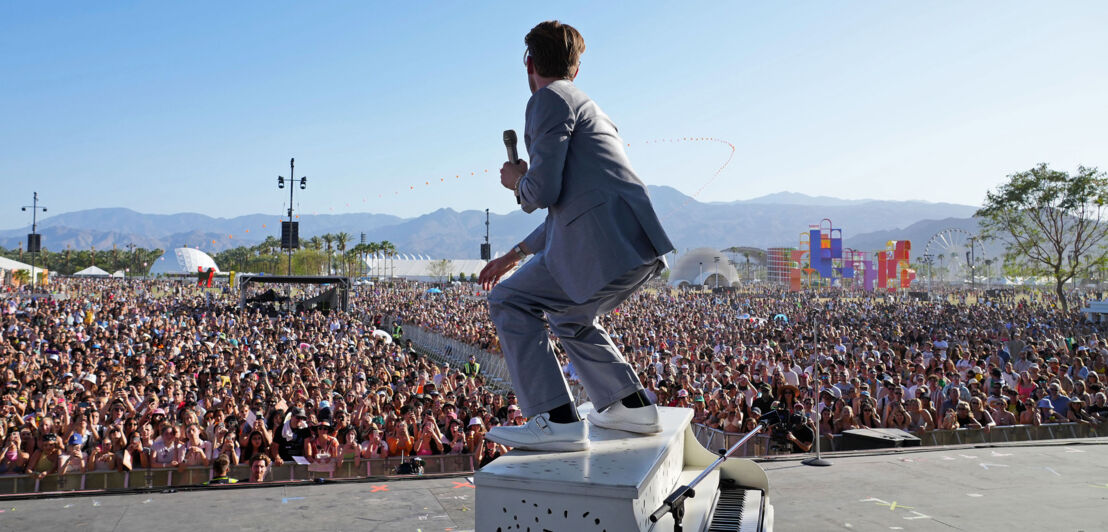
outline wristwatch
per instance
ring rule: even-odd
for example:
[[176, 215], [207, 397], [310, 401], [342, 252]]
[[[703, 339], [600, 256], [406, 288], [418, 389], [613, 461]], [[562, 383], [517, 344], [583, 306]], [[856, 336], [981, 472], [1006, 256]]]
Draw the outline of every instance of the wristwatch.
[[517, 254], [518, 258], [521, 259], [527, 256], [527, 254], [522, 250], [521, 246], [517, 244], [517, 245], [513, 247], [511, 251]]

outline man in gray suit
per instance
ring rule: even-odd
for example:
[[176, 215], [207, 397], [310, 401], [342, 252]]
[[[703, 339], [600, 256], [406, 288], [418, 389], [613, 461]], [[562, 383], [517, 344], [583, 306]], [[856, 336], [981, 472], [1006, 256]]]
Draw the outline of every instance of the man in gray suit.
[[[526, 425], [492, 428], [486, 439], [516, 448], [551, 451], [572, 451], [588, 449], [587, 427], [579, 417], [558, 363], [547, 329], [559, 338], [597, 410], [587, 416], [592, 425], [645, 434], [660, 432], [657, 407], [650, 403], [632, 366], [626, 362], [596, 318], [612, 310], [665, 267], [664, 255], [674, 249], [653, 209], [645, 187], [632, 170], [615, 125], [574, 83], [585, 46], [581, 36], [573, 27], [551, 20], [538, 25], [526, 35], [527, 54], [525, 60], [532, 97], [527, 104], [525, 141], [531, 163], [510, 161], [501, 170], [501, 184], [514, 192], [524, 211], [547, 209], [546, 220], [509, 253], [488, 263], [479, 276], [486, 289], [493, 287], [488, 297], [491, 317], [495, 323], [523, 414], [531, 419]], [[506, 280], [496, 283], [522, 259], [531, 253], [535, 256]]]

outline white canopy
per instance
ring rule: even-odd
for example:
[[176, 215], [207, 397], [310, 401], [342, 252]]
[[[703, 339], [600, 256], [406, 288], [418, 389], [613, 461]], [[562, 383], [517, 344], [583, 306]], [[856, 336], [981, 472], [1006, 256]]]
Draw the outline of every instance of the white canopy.
[[21, 270], [25, 270], [29, 271], [33, 270], [38, 273], [45, 271], [42, 267], [38, 267], [32, 268], [32, 266], [21, 262], [3, 257], [0, 257], [0, 270], [16, 271]]
[[87, 268], [77, 272], [72, 275], [76, 276], [97, 277], [108, 277], [111, 275], [106, 271], [94, 265]]

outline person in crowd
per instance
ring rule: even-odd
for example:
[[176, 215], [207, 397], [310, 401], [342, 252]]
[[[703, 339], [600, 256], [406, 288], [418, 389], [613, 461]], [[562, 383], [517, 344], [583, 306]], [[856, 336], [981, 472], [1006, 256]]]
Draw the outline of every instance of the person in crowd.
[[[891, 405], [891, 412], [884, 425], [887, 428], [893, 428], [907, 431], [911, 429], [912, 419], [908, 411], [905, 407], [903, 402], [898, 401]], [[917, 401], [913, 399], [912, 401]]]
[[48, 433], [43, 436], [43, 446], [30, 456], [28, 473], [35, 475], [39, 479], [44, 478], [48, 474], [57, 473], [62, 461], [63, 450], [57, 434], [53, 433]]
[[251, 471], [249, 481], [251, 483], [258, 483], [265, 482], [268, 474], [271, 462], [271, 458], [265, 454], [259, 453], [250, 458], [250, 463]]
[[113, 426], [105, 435], [105, 437], [101, 444], [93, 449], [88, 458], [87, 470], [92, 471], [103, 471], [122, 470], [122, 458], [124, 450], [126, 447], [126, 440], [123, 435], [123, 431], [121, 427]]
[[212, 478], [204, 483], [206, 485], [213, 485], [234, 484], [239, 481], [228, 476], [231, 465], [230, 458], [226, 454], [218, 457], [212, 461]]
[[1007, 399], [1003, 396], [996, 396], [988, 398], [989, 413], [997, 426], [1011, 426], [1017, 424], [1017, 419], [1015, 414], [1008, 410], [1008, 404]]
[[195, 422], [186, 426], [183, 440], [181, 443], [184, 449], [184, 456], [182, 464], [186, 467], [207, 467], [211, 465], [212, 449], [212, 442], [200, 439], [201, 430], [200, 426]]
[[332, 434], [332, 426], [329, 420], [324, 419], [317, 424], [314, 428], [315, 435], [305, 441], [303, 454], [311, 463], [337, 463], [341, 456], [341, 446], [338, 440]]
[[120, 466], [122, 471], [130, 471], [136, 468], [140, 468], [145, 469], [151, 467], [151, 447], [145, 446], [141, 433], [136, 431], [131, 433], [128, 437], [126, 446], [120, 460]]
[[61, 475], [86, 472], [88, 458], [82, 450], [84, 443], [84, 439], [79, 433], [72, 433], [69, 438], [63, 454], [60, 458], [60, 463], [56, 472]]
[[153, 443], [151, 447], [153, 467], [168, 468], [176, 468], [184, 464], [186, 447], [181, 439], [178, 438], [178, 431], [177, 427], [171, 424], [165, 424], [161, 434]]
[[944, 419], [943, 428], [949, 430], [963, 428], [969, 428], [980, 429], [984, 427], [981, 424], [972, 414], [969, 403], [965, 401], [959, 401], [953, 407], [948, 409]]
[[1066, 414], [1066, 420], [1072, 423], [1077, 423], [1085, 425], [1092, 425], [1099, 422], [1085, 410], [1085, 400], [1079, 397], [1072, 397], [1067, 405], [1068, 410]]
[[[275, 429], [275, 441], [278, 447], [279, 455], [284, 461], [293, 460], [293, 456], [304, 456], [304, 444], [312, 435], [312, 431], [309, 427], [309, 418], [304, 408], [298, 407], [287, 413], [287, 418], [283, 420], [283, 424]], [[302, 386], [293, 386], [298, 398], [308, 394]]]
[[479, 469], [484, 467], [507, 452], [507, 449], [503, 446], [486, 438], [478, 449], [477, 456]]
[[863, 427], [872, 428], [882, 428], [884, 425], [880, 415], [876, 413], [876, 408], [867, 402], [862, 405], [861, 410], [862, 414], [858, 420], [858, 424]]
[[367, 431], [368, 436], [361, 444], [362, 449], [361, 454], [361, 459], [374, 459], [385, 458], [389, 456], [389, 449], [386, 440], [382, 437], [382, 433], [376, 424], [372, 424]]
[[212, 460], [224, 455], [228, 457], [231, 466], [237, 466], [240, 462], [241, 451], [239, 442], [234, 433], [223, 428], [219, 428], [216, 432], [216, 436], [214, 440], [216, 444], [211, 451], [211, 456]]
[[389, 456], [410, 456], [413, 452], [414, 440], [408, 429], [408, 423], [404, 421], [398, 421], [393, 426], [391, 430], [391, 434], [387, 435], [386, 440]]
[[279, 466], [283, 464], [283, 460], [280, 455], [275, 444], [269, 438], [269, 432], [255, 429], [250, 432], [246, 438], [246, 443], [241, 446], [240, 459], [249, 459], [259, 454], [264, 454], [269, 456], [274, 465]]
[[0, 474], [11, 473], [23, 473], [26, 469], [30, 456], [23, 448], [22, 443], [22, 438], [24, 434], [29, 435], [18, 430], [11, 430], [6, 436], [2, 448], [0, 458]]
[[1037, 426], [1041, 424], [1042, 422], [1041, 410], [1036, 407], [1036, 402], [1033, 398], [1029, 397], [1022, 400], [1022, 410], [1019, 415], [1019, 424]]

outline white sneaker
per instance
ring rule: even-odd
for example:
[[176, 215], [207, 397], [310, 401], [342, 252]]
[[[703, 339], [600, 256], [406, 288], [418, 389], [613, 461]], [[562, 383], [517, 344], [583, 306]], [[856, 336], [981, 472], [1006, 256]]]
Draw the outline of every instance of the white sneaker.
[[592, 411], [587, 416], [588, 421], [594, 425], [600, 427], [642, 434], [656, 434], [662, 432], [662, 427], [659, 417], [659, 411], [656, 405], [652, 405], [636, 408], [627, 408], [618, 401], [602, 412]]
[[564, 452], [588, 450], [589, 442], [587, 435], [587, 427], [584, 421], [563, 424], [550, 422], [548, 413], [543, 413], [535, 416], [522, 426], [501, 426], [493, 427], [484, 437], [489, 440], [517, 449], [535, 451], [547, 451]]

